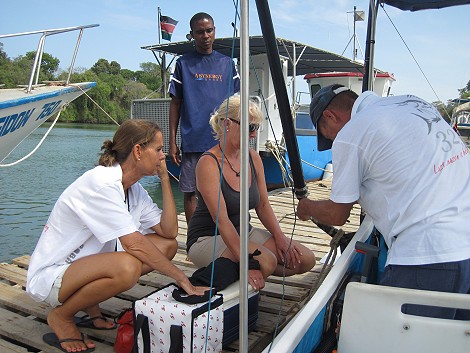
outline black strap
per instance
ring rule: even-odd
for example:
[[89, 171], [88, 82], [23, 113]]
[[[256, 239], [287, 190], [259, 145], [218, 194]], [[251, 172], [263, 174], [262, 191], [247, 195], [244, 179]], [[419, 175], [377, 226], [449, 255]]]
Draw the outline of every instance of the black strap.
[[194, 319], [203, 313], [207, 312], [209, 309], [209, 305], [211, 310], [215, 309], [223, 304], [223, 296], [219, 294], [219, 297], [212, 302], [207, 302], [199, 307], [194, 309], [192, 312], [192, 318]]
[[[187, 295], [185, 291], [180, 288], [178, 288], [173, 290], [172, 295], [173, 299], [174, 299], [179, 302], [187, 304], [194, 304], [203, 303], [209, 301], [209, 296], [210, 292], [209, 290], [205, 291], [203, 296], [191, 295]], [[214, 289], [212, 292], [212, 296], [213, 296], [217, 293]]]
[[183, 353], [183, 335], [182, 326], [178, 325], [171, 325], [170, 330], [170, 341], [171, 341], [168, 353]]
[[203, 153], [202, 156], [207, 155], [212, 157], [216, 162], [218, 166], [220, 172], [221, 168], [221, 167], [219, 163], [218, 158], [212, 153], [207, 151]]
[[[256, 171], [253, 160], [252, 159], [250, 151], [249, 154], [249, 160], [250, 166], [252, 170], [253, 180], [257, 181], [257, 176]], [[213, 153], [206, 151], [201, 156], [207, 155], [212, 157], [217, 163], [220, 172], [221, 168], [218, 159]]]
[[139, 332], [143, 333], [142, 334], [144, 348], [143, 346], [143, 352], [146, 353], [150, 353], [150, 336], [148, 323], [148, 319], [145, 315], [139, 314], [138, 314], [134, 322], [134, 346], [132, 352], [133, 353], [138, 353], [138, 344], [137, 344]]
[[261, 255], [261, 251], [258, 250], [260, 249], [256, 249], [254, 252], [249, 254], [248, 267], [249, 270], [260, 270], [261, 268], [259, 261], [254, 258], [256, 256], [257, 256]]

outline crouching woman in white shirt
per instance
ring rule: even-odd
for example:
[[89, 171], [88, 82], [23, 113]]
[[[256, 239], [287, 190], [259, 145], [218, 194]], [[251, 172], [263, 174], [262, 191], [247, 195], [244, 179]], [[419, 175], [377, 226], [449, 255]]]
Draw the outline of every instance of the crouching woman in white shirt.
[[[96, 345], [81, 334], [75, 322], [77, 312], [84, 311], [88, 316], [88, 327], [99, 329], [114, 329], [114, 323], [105, 319], [100, 312], [99, 303], [134, 286], [141, 275], [154, 270], [171, 277], [189, 294], [202, 295], [207, 288], [192, 286], [187, 277], [171, 261], [177, 250], [177, 214], [165, 161], [162, 133], [157, 124], [140, 120], [127, 120], [117, 130], [112, 141], [108, 140], [104, 142], [98, 166], [82, 175], [63, 192], [56, 203], [45, 226], [31, 259], [27, 277], [27, 292], [37, 301], [45, 301], [53, 307], [46, 319], [53, 332], [43, 336], [46, 342], [66, 352], [90, 352]], [[146, 191], [138, 182], [142, 177], [158, 175], [162, 186], [163, 204], [161, 209], [154, 203]], [[123, 251], [114, 251], [122, 247]]]

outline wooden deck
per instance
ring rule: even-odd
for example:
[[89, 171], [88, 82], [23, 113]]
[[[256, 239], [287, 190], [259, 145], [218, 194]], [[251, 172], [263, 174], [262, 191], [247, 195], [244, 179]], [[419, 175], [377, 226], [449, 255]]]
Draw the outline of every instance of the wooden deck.
[[[320, 260], [329, 250], [330, 238], [310, 222], [295, 221], [294, 205], [295, 201], [290, 190], [282, 190], [270, 194], [270, 201], [283, 230], [287, 236], [294, 234], [294, 238], [300, 241], [315, 252], [318, 263], [310, 273], [286, 278], [284, 282], [281, 277], [269, 277], [265, 287], [260, 293], [259, 316], [255, 330], [249, 334], [249, 352], [261, 352], [271, 341], [275, 326], [279, 322], [279, 332], [304, 304], [311, 288], [315, 282], [321, 268]], [[10, 264], [4, 263], [0, 264], [0, 353], [18, 352], [60, 352], [60, 350], [52, 348], [42, 341], [42, 335], [51, 331], [45, 321], [50, 307], [43, 303], [36, 303], [25, 293], [26, 274], [29, 261], [29, 254], [15, 259]], [[133, 300], [140, 298], [160, 287], [171, 282], [171, 278], [154, 272], [142, 277], [134, 288], [108, 300], [101, 304], [103, 314], [109, 317], [115, 317], [123, 310], [131, 306]], [[96, 352], [113, 352], [113, 344], [117, 330], [105, 331], [83, 329], [83, 332], [96, 342]], [[310, 197], [320, 199], [328, 197], [330, 190], [330, 182], [322, 181], [309, 184]], [[189, 277], [196, 269], [186, 258], [183, 245], [173, 260]], [[359, 208], [354, 208], [349, 222], [342, 228], [346, 231], [355, 231], [359, 226]], [[178, 239], [181, 245], [185, 244], [186, 226], [184, 215], [179, 215], [180, 229]], [[237, 340], [223, 352], [238, 352], [238, 341]], [[254, 212], [251, 223], [256, 226], [261, 226]], [[282, 292], [285, 296], [281, 306]]]

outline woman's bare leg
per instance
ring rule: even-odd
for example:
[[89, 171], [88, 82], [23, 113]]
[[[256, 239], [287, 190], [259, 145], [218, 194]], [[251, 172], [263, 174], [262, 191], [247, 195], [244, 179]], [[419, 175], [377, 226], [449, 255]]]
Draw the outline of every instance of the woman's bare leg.
[[[155, 234], [148, 234], [146, 236], [164, 256], [170, 260], [173, 259], [176, 254], [178, 248], [178, 244], [176, 239], [170, 239], [164, 238]], [[143, 264], [142, 270], [142, 274], [150, 273], [153, 269], [145, 264]]]
[[276, 255], [277, 261], [277, 265], [273, 275], [278, 276], [292, 276], [292, 275], [304, 273], [311, 270], [316, 263], [316, 259], [314, 253], [309, 249], [302, 244], [295, 240], [291, 241], [296, 244], [296, 247], [300, 249], [302, 254], [300, 258], [300, 262], [294, 269], [284, 267], [283, 260], [278, 255], [274, 238], [271, 237], [262, 245], [272, 251]]
[[[262, 273], [264, 278], [266, 278], [270, 275], [275, 271], [277, 265], [277, 261], [275, 256], [270, 249], [267, 248], [263, 245], [249, 241], [248, 245], [248, 249], [249, 253], [253, 253], [257, 249], [262, 253], [254, 258], [259, 261]], [[235, 258], [230, 250], [226, 249], [220, 257], [225, 257], [231, 259], [232, 261], [239, 262]]]
[[[141, 275], [142, 263], [134, 257], [124, 252], [114, 252], [87, 256], [72, 263], [64, 273], [62, 284], [59, 294], [59, 301], [64, 304], [51, 310], [47, 319], [48, 323], [59, 339], [72, 338], [81, 338], [81, 334], [74, 322], [74, 315], [81, 310], [92, 310], [93, 315], [99, 307], [99, 303], [121, 292], [133, 287]], [[62, 344], [63, 348], [72, 351], [81, 351], [87, 348], [82, 342], [68, 342]], [[88, 340], [86, 344], [90, 348], [95, 346]]]

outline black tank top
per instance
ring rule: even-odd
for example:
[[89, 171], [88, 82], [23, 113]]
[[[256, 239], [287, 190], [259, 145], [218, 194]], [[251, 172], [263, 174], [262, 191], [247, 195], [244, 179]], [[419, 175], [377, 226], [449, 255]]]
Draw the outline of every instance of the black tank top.
[[[196, 190], [198, 200], [196, 209], [188, 225], [187, 238], [187, 252], [200, 236], [214, 236], [215, 230], [215, 224], [202, 196], [198, 190]], [[224, 197], [229, 218], [239, 234], [240, 232], [240, 192], [233, 189], [222, 175], [222, 193]], [[260, 201], [260, 196], [257, 181], [257, 175], [250, 153], [249, 160], [252, 177], [251, 184], [249, 188], [249, 210], [257, 207]], [[217, 158], [215, 155], [209, 152], [206, 152], [202, 155], [208, 155], [216, 160], [220, 172], [221, 171], [221, 167]], [[251, 224], [249, 228], [251, 231]]]

